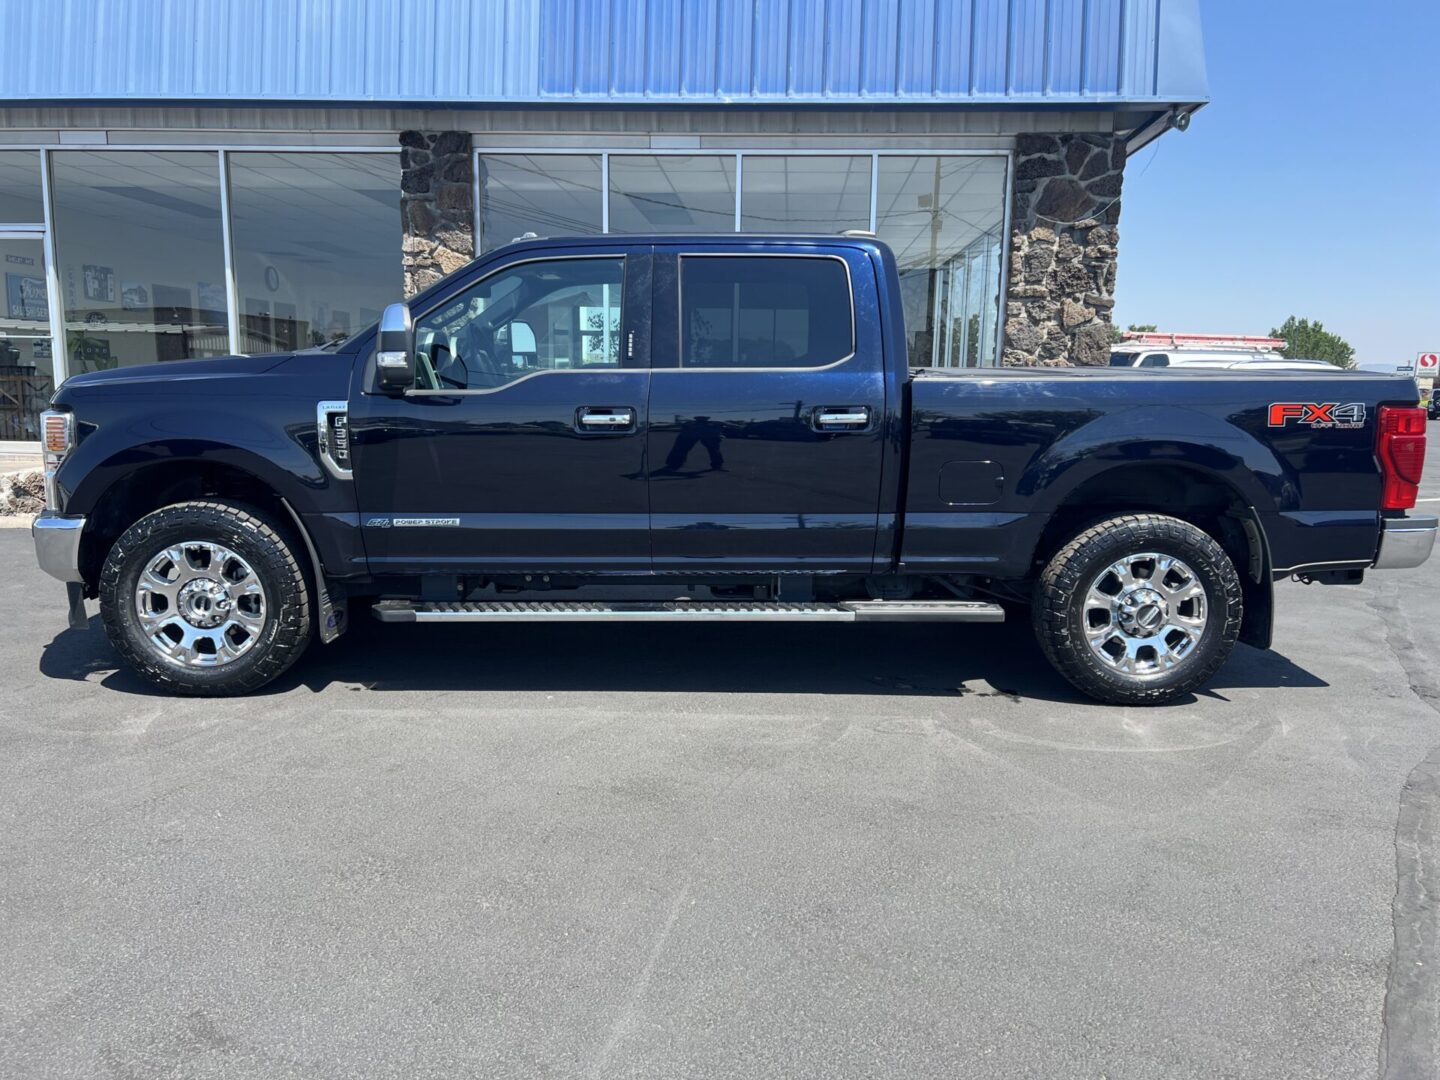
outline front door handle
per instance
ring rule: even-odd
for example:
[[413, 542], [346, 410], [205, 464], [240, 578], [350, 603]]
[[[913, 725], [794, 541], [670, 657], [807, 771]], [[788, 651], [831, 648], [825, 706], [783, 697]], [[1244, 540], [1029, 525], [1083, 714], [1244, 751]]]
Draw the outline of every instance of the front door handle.
[[576, 429], [584, 433], [622, 433], [633, 432], [636, 427], [636, 409], [628, 407], [593, 406], [583, 406], [578, 409], [576, 415]]
[[813, 426], [819, 431], [851, 431], [862, 430], [869, 427], [871, 418], [871, 409], [867, 406], [849, 406], [845, 407], [822, 407], [815, 410], [813, 416]]

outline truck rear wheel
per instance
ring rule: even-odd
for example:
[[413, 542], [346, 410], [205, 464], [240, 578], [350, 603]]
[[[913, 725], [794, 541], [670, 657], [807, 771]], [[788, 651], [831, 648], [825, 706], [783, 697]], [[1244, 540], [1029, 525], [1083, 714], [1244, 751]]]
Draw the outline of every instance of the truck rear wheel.
[[153, 512], [131, 526], [113, 545], [102, 569], [100, 584], [101, 615], [109, 640], [131, 668], [154, 685], [177, 694], [212, 696], [244, 694], [264, 686], [291, 666], [307, 646], [311, 631], [310, 602], [303, 570], [281, 533], [251, 510], [219, 502], [199, 501], [175, 504]]
[[1055, 554], [1039, 577], [1032, 614], [1037, 641], [1055, 668], [1080, 691], [1109, 704], [1161, 705], [1205, 684], [1229, 657], [1240, 631], [1243, 589], [1233, 563], [1217, 541], [1198, 527], [1176, 518], [1151, 514], [1129, 514], [1104, 520], [1083, 531]]

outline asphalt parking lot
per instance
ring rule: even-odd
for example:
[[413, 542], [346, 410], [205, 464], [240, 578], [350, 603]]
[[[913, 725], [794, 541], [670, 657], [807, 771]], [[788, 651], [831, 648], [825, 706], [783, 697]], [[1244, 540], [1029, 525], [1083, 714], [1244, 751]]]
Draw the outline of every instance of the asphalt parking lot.
[[[1162, 710], [1104, 708], [1079, 699], [1045, 666], [1023, 627], [606, 627], [404, 628], [360, 620], [342, 644], [316, 650], [268, 694], [206, 703], [154, 697], [122, 670], [100, 631], [65, 630], [62, 589], [35, 571], [27, 533], [0, 530], [0, 822], [0, 1077], [1391, 1077], [1433, 1075], [1440, 1057], [1440, 960], [1432, 872], [1440, 853], [1440, 561], [1347, 588], [1280, 586], [1276, 650], [1239, 649], [1207, 694]], [[1440, 510], [1440, 449], [1432, 443], [1426, 510]]]

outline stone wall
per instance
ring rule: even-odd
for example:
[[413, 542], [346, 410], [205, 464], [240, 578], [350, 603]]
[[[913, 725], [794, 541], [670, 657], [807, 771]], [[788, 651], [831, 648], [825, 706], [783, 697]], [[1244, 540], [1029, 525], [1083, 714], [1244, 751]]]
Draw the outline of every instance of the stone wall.
[[402, 179], [401, 209], [403, 233], [404, 296], [408, 298], [469, 261], [475, 256], [473, 201], [472, 137], [465, 131], [411, 131], [400, 134]]
[[1011, 261], [1006, 308], [1004, 366], [1106, 365], [1111, 339], [1125, 142], [1120, 137], [1089, 135], [1022, 135], [1018, 137], [1011, 230]]

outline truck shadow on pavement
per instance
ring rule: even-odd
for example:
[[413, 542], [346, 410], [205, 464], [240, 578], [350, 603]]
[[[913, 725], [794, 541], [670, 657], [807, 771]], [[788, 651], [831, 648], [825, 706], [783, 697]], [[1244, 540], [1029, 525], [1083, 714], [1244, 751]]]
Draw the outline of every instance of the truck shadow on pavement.
[[[614, 691], [679, 693], [821, 694], [953, 697], [980, 696], [1093, 705], [1053, 672], [1034, 642], [1027, 624], [1018, 619], [999, 626], [940, 626], [936, 624], [877, 626], [662, 624], [630, 625], [514, 624], [499, 626], [387, 626], [363, 617], [333, 646], [314, 645], [291, 670], [259, 693], [264, 695], [342, 687], [380, 691], [499, 691], [532, 692]], [[158, 692], [122, 666], [95, 617], [89, 630], [60, 632], [44, 650], [39, 671], [49, 678], [83, 680], [104, 672], [100, 685], [118, 692], [148, 695]], [[1279, 653], [1241, 646], [1200, 697], [1224, 698], [1228, 690], [1255, 688], [1320, 688], [1329, 684]]]

